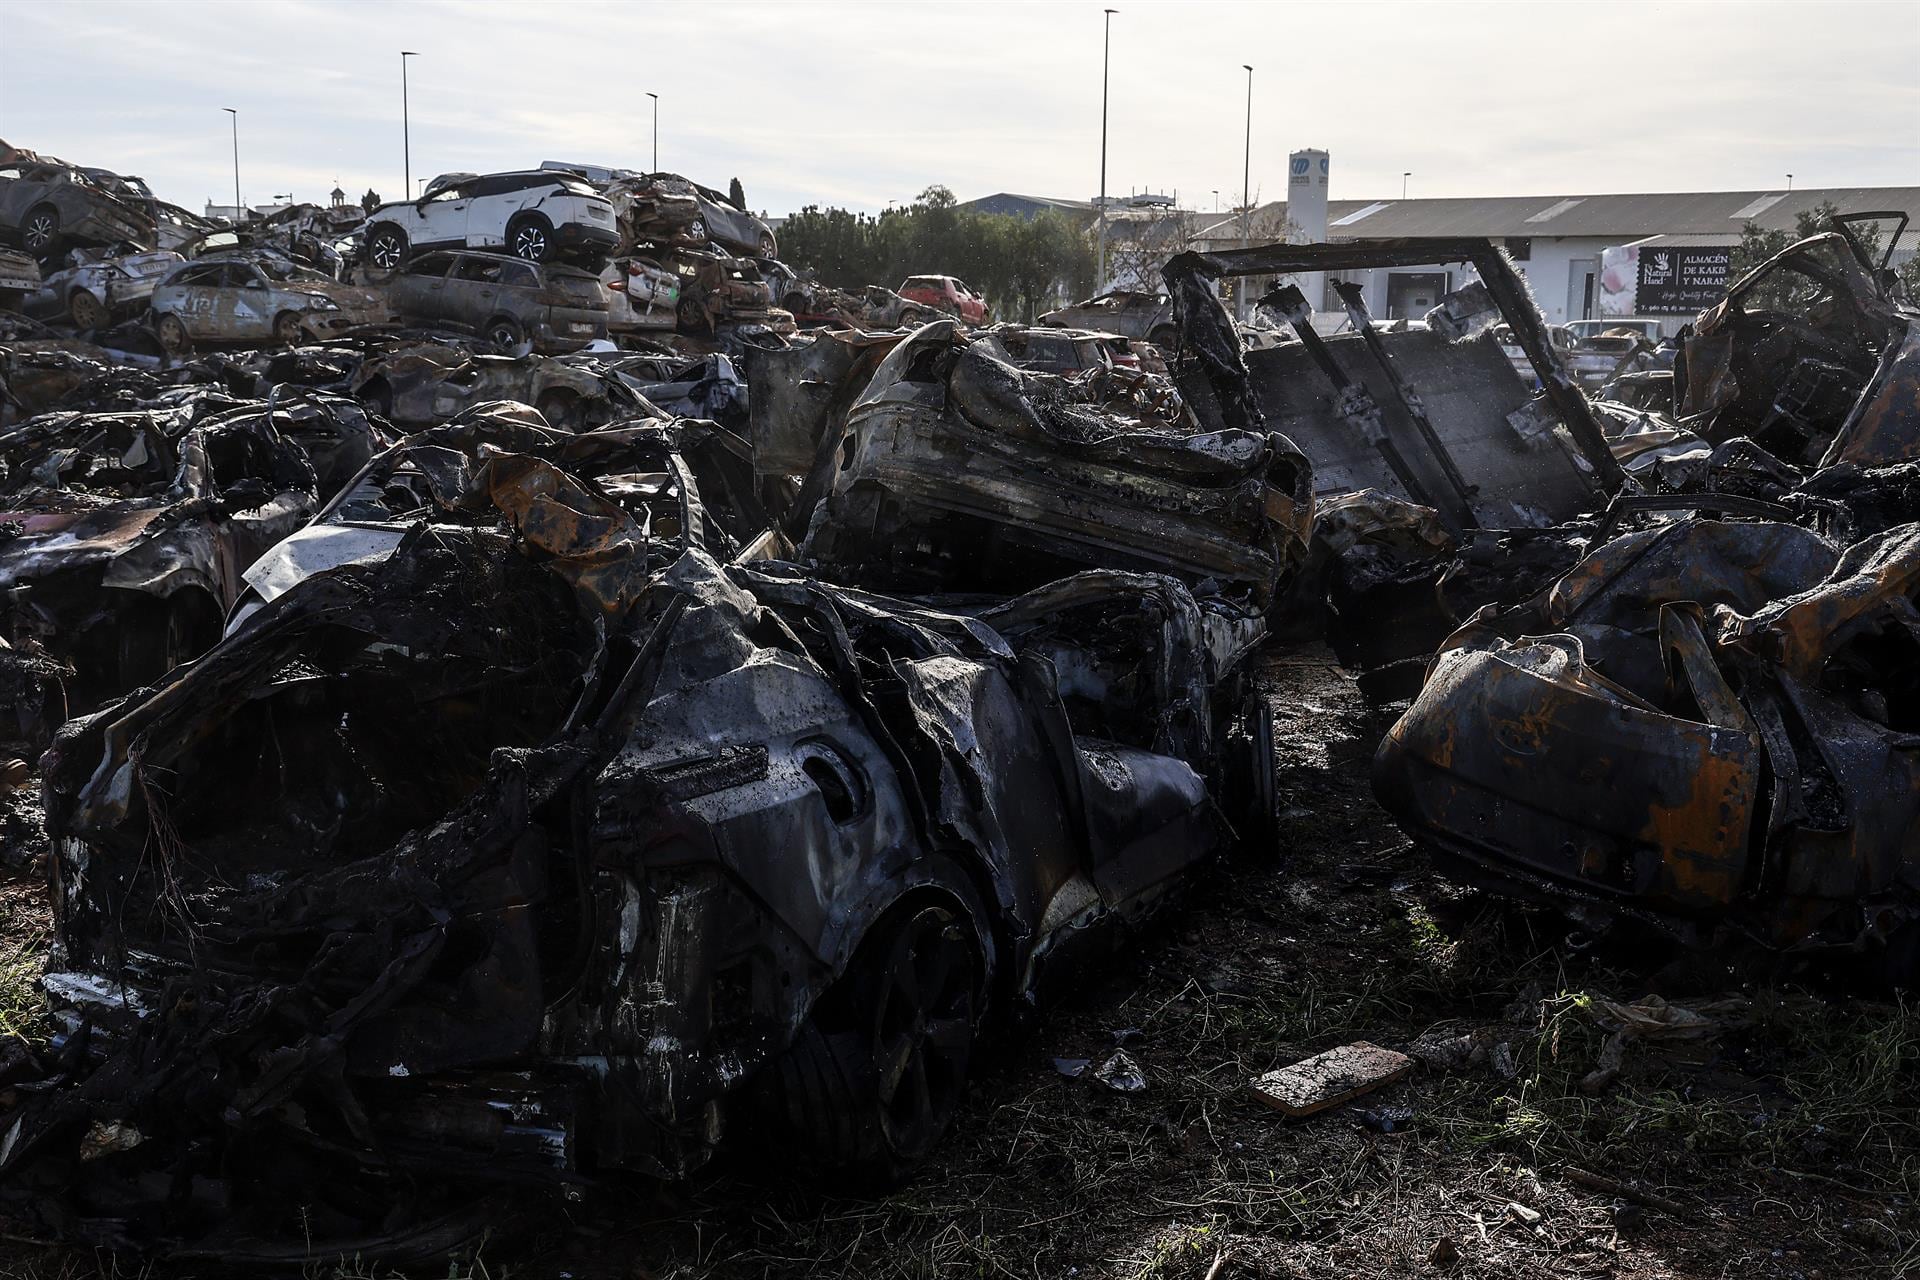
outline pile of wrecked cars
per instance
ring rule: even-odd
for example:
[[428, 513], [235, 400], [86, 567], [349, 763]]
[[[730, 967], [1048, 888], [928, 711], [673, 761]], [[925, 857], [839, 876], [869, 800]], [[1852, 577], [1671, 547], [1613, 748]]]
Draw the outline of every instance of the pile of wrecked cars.
[[[908, 1175], [947, 1131], [986, 1037], [1065, 987], [1203, 861], [1229, 848], [1279, 850], [1273, 724], [1253, 664], [1271, 634], [1323, 633], [1371, 694], [1408, 701], [1374, 765], [1387, 811], [1466, 875], [1588, 915], [1635, 914], [1701, 944], [1735, 933], [1779, 949], [1911, 946], [1920, 863], [1910, 852], [1920, 518], [1915, 314], [1843, 231], [1802, 242], [1733, 287], [1662, 370], [1669, 407], [1588, 397], [1569, 374], [1511, 263], [1487, 240], [1276, 245], [1173, 259], [1165, 296], [1125, 300], [1149, 333], [1171, 324], [1164, 374], [1114, 360], [1052, 373], [1039, 349], [1078, 330], [934, 323], [781, 332], [767, 279], [727, 251], [759, 236], [683, 179], [580, 173], [615, 208], [627, 261], [718, 263], [719, 284], [601, 264], [706, 317], [699, 342], [538, 355], [399, 319], [377, 329], [133, 365], [107, 348], [0, 343], [8, 419], [0, 435], [0, 573], [8, 582], [0, 744], [40, 759], [56, 942], [43, 980], [57, 1034], [0, 1061], [0, 1205], [41, 1229], [90, 1244], [252, 1266], [350, 1254], [401, 1261], [439, 1256], [526, 1206], [631, 1174], [682, 1178], [729, 1144], [757, 1143], [872, 1186]], [[1477, 277], [1416, 326], [1377, 325], [1341, 271], [1459, 261]], [[1278, 278], [1261, 304], [1286, 331], [1250, 346], [1215, 291], [1224, 277]], [[416, 282], [504, 283], [498, 253], [438, 250]], [[1324, 337], [1291, 274], [1331, 274], [1348, 326]], [[721, 331], [748, 303], [765, 340], [729, 346]], [[258, 246], [188, 258], [222, 272]], [[591, 278], [544, 262], [534, 281]]]
[[[1306, 460], [1256, 420], [1207, 426], [1180, 405], [1010, 365], [949, 320], [907, 333], [833, 333], [757, 363], [744, 410], [725, 360], [607, 364], [604, 418], [555, 424], [522, 398], [433, 402], [403, 435], [397, 352], [342, 342], [84, 382], [67, 395], [134, 407], [40, 413], [16, 428], [21, 490], [99, 510], [172, 477], [147, 520], [198, 538], [189, 553], [150, 539], [62, 584], [105, 609], [100, 566], [123, 595], [176, 575], [209, 597], [165, 670], [109, 670], [99, 699], [70, 707], [42, 764], [57, 942], [45, 982], [59, 1033], [8, 1073], [40, 1080], [1, 1121], [0, 1201], [51, 1231], [99, 1245], [254, 1264], [319, 1256], [430, 1257], [494, 1224], [528, 1186], [563, 1192], [621, 1170], [681, 1177], [743, 1134], [876, 1184], [911, 1171], [949, 1127], [982, 1036], [1072, 979], [1197, 864], [1232, 844], [1275, 845], [1273, 729], [1248, 669], [1273, 602], [1303, 564], [1313, 508]], [[709, 406], [734, 424], [664, 414], [635, 387]], [[206, 526], [221, 520], [271, 522], [258, 546]], [[455, 369], [498, 357], [444, 348]]]

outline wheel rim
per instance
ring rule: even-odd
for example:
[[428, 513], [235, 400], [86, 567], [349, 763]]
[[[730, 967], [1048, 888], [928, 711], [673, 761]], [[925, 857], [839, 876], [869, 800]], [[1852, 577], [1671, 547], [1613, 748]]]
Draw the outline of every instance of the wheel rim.
[[489, 340], [495, 345], [502, 348], [512, 348], [519, 345], [519, 335], [507, 326], [501, 325], [492, 329], [489, 334]]
[[162, 345], [170, 351], [177, 352], [185, 349], [187, 342], [187, 335], [182, 324], [174, 317], [166, 317], [161, 321], [158, 332]]
[[283, 317], [275, 326], [276, 336], [283, 345], [293, 346], [298, 344], [303, 335], [298, 321], [292, 317]]
[[27, 247], [31, 250], [43, 249], [51, 238], [54, 223], [51, 215], [43, 213], [30, 219], [24, 237]]
[[76, 325], [81, 328], [96, 328], [105, 322], [105, 310], [90, 293], [81, 292], [76, 294], [69, 307], [70, 315]]
[[937, 1139], [955, 1110], [965, 1081], [973, 1037], [973, 968], [970, 948], [957, 921], [944, 912], [930, 908], [917, 913], [894, 940], [875, 1014], [875, 1059], [882, 1118], [897, 1150], [910, 1153], [926, 1150]]
[[376, 236], [369, 251], [376, 266], [389, 270], [400, 266], [401, 248], [398, 237], [390, 234]]
[[523, 227], [516, 233], [514, 247], [516, 255], [524, 259], [538, 261], [544, 259], [547, 249], [547, 242], [544, 232], [537, 226], [528, 225]]

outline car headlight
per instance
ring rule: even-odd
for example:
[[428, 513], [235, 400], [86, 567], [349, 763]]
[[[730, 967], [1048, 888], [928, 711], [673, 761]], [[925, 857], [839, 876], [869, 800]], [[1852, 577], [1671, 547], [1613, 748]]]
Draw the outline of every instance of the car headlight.
[[309, 309], [319, 311], [336, 311], [340, 309], [339, 305], [332, 299], [323, 295], [306, 295], [309, 300]]

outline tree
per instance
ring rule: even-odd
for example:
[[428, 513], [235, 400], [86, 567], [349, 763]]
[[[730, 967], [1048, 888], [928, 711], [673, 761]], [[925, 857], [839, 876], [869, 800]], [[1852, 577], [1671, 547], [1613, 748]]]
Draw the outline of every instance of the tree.
[[738, 177], [734, 177], [730, 181], [728, 200], [737, 208], [744, 211], [747, 207], [743, 187]]
[[[1831, 229], [1831, 219], [1841, 212], [1831, 201], [1824, 201], [1795, 215], [1795, 230], [1765, 229], [1750, 221], [1744, 224], [1729, 261], [1728, 284], [1732, 284], [1796, 242]], [[1843, 225], [1844, 233], [1852, 239], [1868, 262], [1877, 264], [1883, 249], [1883, 228], [1876, 222], [1858, 222]], [[1782, 280], [1763, 281], [1752, 296], [1753, 307], [1776, 309], [1786, 304], [1789, 282]], [[1897, 287], [1910, 299], [1920, 295], [1920, 256], [1896, 268]]]
[[1029, 220], [962, 209], [949, 188], [937, 185], [925, 189], [910, 205], [871, 217], [840, 209], [809, 206], [788, 218], [780, 230], [783, 254], [792, 266], [809, 268], [826, 284], [853, 290], [874, 282], [894, 289], [909, 275], [950, 273], [983, 291], [999, 317], [1028, 319], [1048, 305], [1084, 295], [1093, 288], [1095, 249], [1084, 225], [1056, 212]]
[[384, 202], [378, 193], [370, 187], [359, 202], [366, 213], [370, 214]]

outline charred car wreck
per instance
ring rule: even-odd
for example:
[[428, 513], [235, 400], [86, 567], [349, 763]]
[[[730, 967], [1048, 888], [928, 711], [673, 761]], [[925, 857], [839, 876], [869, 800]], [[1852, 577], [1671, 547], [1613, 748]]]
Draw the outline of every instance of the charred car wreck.
[[1014, 599], [907, 602], [829, 585], [773, 559], [740, 442], [708, 424], [644, 421], [575, 437], [550, 431], [516, 407], [488, 407], [407, 440], [374, 461], [318, 521], [255, 569], [253, 606], [200, 662], [64, 732], [46, 766], [61, 947], [46, 983], [69, 1029], [54, 1057], [66, 1083], [17, 1110], [0, 1157], [0, 1185], [70, 1237], [217, 1258], [434, 1253], [500, 1210], [473, 1188], [525, 1180], [553, 1186], [616, 1167], [673, 1175], [699, 1164], [746, 1110], [766, 1117], [813, 1162], [884, 1179], [923, 1157], [950, 1120], [979, 1033], [1012, 1004], [1036, 997], [1113, 923], [1138, 913], [1198, 858], [1272, 821], [1271, 748], [1235, 674], [1261, 627], [1249, 614], [1202, 605], [1174, 578], [1109, 571], [1074, 575]]

